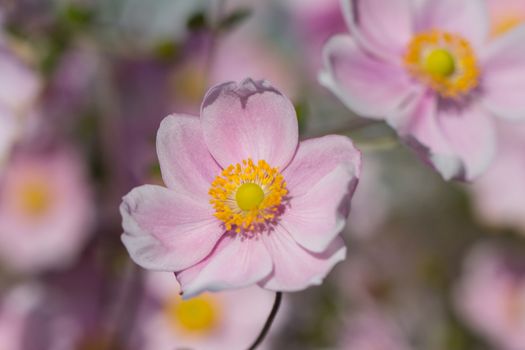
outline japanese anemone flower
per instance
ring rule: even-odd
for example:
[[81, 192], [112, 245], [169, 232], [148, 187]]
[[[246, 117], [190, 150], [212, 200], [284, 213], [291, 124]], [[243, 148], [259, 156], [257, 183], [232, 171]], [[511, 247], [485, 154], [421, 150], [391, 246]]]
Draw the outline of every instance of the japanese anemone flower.
[[133, 260], [144, 268], [175, 272], [185, 298], [207, 291], [216, 291], [256, 284], [269, 290], [294, 291], [319, 283], [336, 263], [344, 259], [347, 250], [339, 234], [343, 228], [349, 211], [350, 200], [358, 180], [360, 169], [360, 155], [349, 139], [341, 136], [327, 136], [298, 143], [298, 126], [295, 111], [290, 101], [267, 82], [248, 79], [240, 83], [224, 83], [209, 90], [204, 99], [200, 117], [173, 114], [162, 121], [157, 136], [157, 150], [163, 180], [167, 188], [151, 185], [145, 185], [134, 189], [124, 197], [121, 207], [124, 232], [122, 239]]
[[481, 174], [490, 164], [495, 148], [495, 136], [492, 117], [496, 116], [511, 119], [525, 118], [525, 100], [522, 95], [525, 88], [525, 28], [519, 27], [493, 40], [489, 40], [490, 25], [486, 2], [481, 0], [390, 0], [343, 0], [342, 5], [351, 35], [336, 35], [324, 47], [325, 69], [320, 75], [320, 82], [333, 91], [349, 108], [366, 117], [384, 120], [395, 129], [405, 142], [446, 179], [470, 180]]
[[36, 152], [29, 150], [17, 151], [9, 161], [0, 182], [0, 259], [11, 271], [28, 274], [66, 268], [74, 262], [90, 235], [94, 216], [94, 210], [91, 191], [82, 160], [76, 153], [65, 148], [58, 148], [52, 151]]
[[490, 342], [494, 349], [509, 350], [522, 350], [525, 343], [525, 260], [520, 252], [516, 252], [488, 242], [481, 242], [474, 246], [467, 254], [461, 276], [454, 289], [453, 298], [455, 308], [458, 315], [471, 329]]
[[[255, 339], [267, 317], [272, 306], [274, 297], [272, 292], [264, 290], [255, 286], [216, 293], [204, 293], [188, 300], [182, 300], [179, 286], [171, 274], [164, 272], [150, 272], [146, 275], [145, 282], [146, 296], [142, 303], [144, 307], [140, 310], [137, 323], [139, 331], [134, 334], [137, 338], [136, 343], [143, 343], [142, 349], [195, 349], [204, 350], [227, 349], [242, 349]], [[283, 323], [286, 313], [280, 312], [272, 327], [270, 338], [278, 332]], [[270, 349], [271, 339], [268, 339], [261, 345], [260, 349]], [[246, 317], [246, 309], [250, 309], [250, 318]]]

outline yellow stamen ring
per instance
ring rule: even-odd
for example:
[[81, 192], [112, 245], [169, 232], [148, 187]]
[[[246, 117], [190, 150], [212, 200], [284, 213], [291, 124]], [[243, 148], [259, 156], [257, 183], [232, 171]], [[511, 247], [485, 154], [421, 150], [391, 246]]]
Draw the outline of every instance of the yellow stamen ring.
[[213, 181], [209, 192], [211, 204], [215, 210], [215, 216], [224, 223], [226, 230], [235, 230], [238, 234], [242, 231], [251, 231], [274, 220], [279, 213], [285, 197], [288, 193], [284, 178], [277, 168], [270, 167], [264, 160], [259, 160], [256, 165], [250, 158], [240, 164], [230, 165]]
[[474, 51], [467, 40], [458, 35], [437, 31], [432, 31], [416, 35], [409, 45], [404, 58], [404, 62], [407, 69], [411, 74], [423, 82], [427, 84], [442, 96], [449, 98], [456, 98], [464, 96], [477, 87], [480, 73], [478, 68], [477, 61]]

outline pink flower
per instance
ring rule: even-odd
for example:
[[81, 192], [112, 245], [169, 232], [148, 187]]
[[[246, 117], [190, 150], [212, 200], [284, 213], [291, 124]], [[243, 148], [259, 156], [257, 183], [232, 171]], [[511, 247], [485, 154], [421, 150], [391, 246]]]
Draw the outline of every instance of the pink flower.
[[[146, 289], [153, 305], [140, 313], [137, 323], [144, 349], [168, 350], [175, 348], [187, 348], [203, 350], [226, 349], [241, 349], [246, 348], [254, 341], [266, 319], [273, 304], [274, 294], [256, 287], [217, 293], [205, 293], [189, 300], [183, 300], [179, 294], [180, 288], [172, 275], [168, 273], [152, 272], [146, 276]], [[278, 331], [283, 319], [286, 314], [281, 310], [278, 317], [272, 326], [270, 336]], [[271, 343], [271, 339], [266, 339], [261, 348], [268, 349], [267, 345]], [[246, 312], [249, 308], [249, 317], [246, 317]]]
[[19, 272], [32, 273], [51, 268], [59, 268], [71, 262], [79, 252], [88, 237], [93, 216], [93, 210], [90, 193], [86, 180], [83, 167], [78, 158], [69, 151], [61, 150], [48, 153], [39, 153], [21, 152], [16, 154], [8, 165], [4, 175], [0, 182], [1, 193], [0, 198], [0, 258], [10, 268]]
[[371, 309], [354, 316], [350, 319], [343, 333], [340, 349], [357, 350], [408, 350], [412, 348], [409, 344], [406, 338], [395, 322], [378, 311]]
[[283, 2], [289, 9], [293, 28], [298, 37], [299, 44], [301, 49], [299, 53], [301, 60], [297, 63], [302, 64], [306, 63], [306, 69], [314, 78], [322, 65], [322, 59], [320, 53], [324, 44], [331, 36], [345, 31], [345, 22], [340, 10], [339, 0], [287, 0]]
[[3, 349], [16, 350], [23, 349], [23, 343], [26, 336], [25, 331], [31, 312], [42, 302], [43, 297], [42, 288], [37, 285], [26, 284], [14, 287], [7, 291], [0, 301], [0, 343]]
[[161, 124], [157, 137], [157, 148], [163, 179], [168, 188], [147, 185], [136, 188], [124, 197], [121, 207], [124, 231], [122, 239], [134, 262], [146, 268], [175, 272], [185, 296], [190, 297], [205, 291], [216, 291], [256, 284], [269, 290], [294, 291], [318, 284], [337, 262], [345, 259], [346, 249], [339, 235], [344, 226], [352, 194], [357, 183], [360, 169], [360, 155], [347, 137], [328, 136], [298, 143], [298, 127], [295, 111], [289, 100], [267, 82], [248, 79], [240, 84], [226, 83], [212, 88], [204, 99], [200, 118], [184, 115], [170, 115]]
[[497, 126], [498, 140], [498, 149], [493, 163], [489, 170], [469, 186], [473, 197], [473, 203], [480, 220], [492, 226], [503, 228], [514, 228], [525, 232], [525, 185], [522, 181], [525, 177], [525, 125], [517, 125], [499, 122]]
[[6, 159], [13, 144], [22, 131], [24, 118], [31, 110], [33, 104], [40, 90], [40, 82], [39, 77], [16, 56], [5, 44], [0, 36], [0, 75], [3, 79], [0, 79], [0, 165], [2, 165]]
[[489, 25], [487, 8], [484, 1], [432, 0], [418, 1], [402, 0], [383, 1], [379, 0], [349, 0], [343, 2], [344, 11], [352, 36], [344, 35], [335, 36], [324, 47], [325, 68], [320, 77], [320, 82], [333, 91], [347, 106], [363, 116], [384, 120], [395, 129], [405, 142], [446, 179], [472, 179], [481, 174], [490, 164], [495, 148], [495, 137], [493, 127], [493, 116], [515, 119], [525, 118], [525, 100], [521, 94], [525, 89], [525, 50], [522, 44], [525, 40], [525, 27], [519, 28], [489, 42]]
[[525, 2], [522, 0], [487, 0], [490, 15], [491, 25], [491, 34], [495, 37], [504, 34], [520, 25], [525, 24]]
[[505, 251], [488, 244], [481, 244], [474, 248], [467, 257], [462, 277], [455, 290], [455, 305], [460, 315], [469, 326], [487, 338], [497, 349], [508, 350], [523, 350], [525, 343], [525, 260], [516, 255], [517, 260], [513, 260], [509, 256], [505, 256]]

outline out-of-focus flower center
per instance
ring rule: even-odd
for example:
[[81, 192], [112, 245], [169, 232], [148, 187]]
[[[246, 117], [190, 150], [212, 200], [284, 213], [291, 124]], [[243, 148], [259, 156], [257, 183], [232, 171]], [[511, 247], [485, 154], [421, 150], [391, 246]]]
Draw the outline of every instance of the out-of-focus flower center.
[[166, 304], [165, 314], [171, 326], [177, 330], [185, 333], [196, 334], [201, 334], [210, 332], [217, 326], [220, 321], [220, 308], [217, 300], [206, 294], [187, 300], [182, 300], [178, 295]]
[[407, 49], [404, 59], [405, 66], [412, 75], [432, 88], [442, 96], [448, 98], [457, 98], [466, 95], [478, 85], [479, 73], [476, 56], [468, 41], [460, 36], [449, 33], [437, 31], [433, 31], [419, 34], [413, 38]]
[[182, 99], [196, 105], [199, 104], [206, 89], [206, 78], [204, 70], [198, 64], [191, 63], [184, 67], [176, 70], [171, 75], [169, 83], [172, 89], [173, 95], [176, 99]]
[[525, 22], [525, 16], [521, 16], [512, 14], [507, 15], [509, 16], [505, 16], [498, 19], [492, 24], [491, 37], [497, 37], [502, 35], [513, 29], [519, 25]]
[[50, 188], [44, 181], [38, 180], [31, 180], [22, 185], [18, 190], [18, 206], [21, 211], [28, 216], [37, 217], [46, 213], [52, 205], [52, 197]]
[[238, 234], [242, 231], [252, 231], [272, 221], [278, 215], [284, 198], [288, 192], [284, 178], [277, 168], [272, 168], [262, 159], [256, 165], [250, 158], [239, 164], [231, 165], [225, 169], [214, 180], [209, 191], [210, 201], [215, 210], [215, 216], [224, 223], [226, 230], [235, 230]]

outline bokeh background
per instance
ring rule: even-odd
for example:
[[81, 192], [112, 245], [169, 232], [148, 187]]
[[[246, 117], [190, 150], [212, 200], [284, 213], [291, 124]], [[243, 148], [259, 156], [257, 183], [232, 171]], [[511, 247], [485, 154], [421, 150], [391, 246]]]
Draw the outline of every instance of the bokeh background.
[[[472, 184], [447, 182], [417, 159], [384, 123], [358, 118], [316, 81], [322, 62], [322, 44], [333, 34], [347, 31], [338, 0], [1, 0], [0, 13], [0, 348], [6, 350], [245, 349], [255, 339], [273, 303], [273, 294], [256, 288], [208, 295], [184, 303], [179, 299], [177, 283], [171, 273], [146, 272], [133, 264], [120, 241], [121, 219], [118, 209], [122, 196], [137, 185], [162, 182], [155, 152], [155, 134], [162, 118], [173, 112], [197, 114], [206, 89], [216, 83], [249, 77], [269, 80], [295, 102], [303, 138], [333, 133], [348, 135], [363, 152], [363, 175], [352, 203], [352, 212], [344, 234], [348, 247], [347, 260], [336, 267], [322, 286], [286, 295], [279, 316], [262, 348], [270, 349], [429, 350], [524, 350], [525, 342], [525, 127], [500, 125], [502, 150], [488, 173]], [[525, 22], [525, 1], [517, 0], [509, 12]]]

